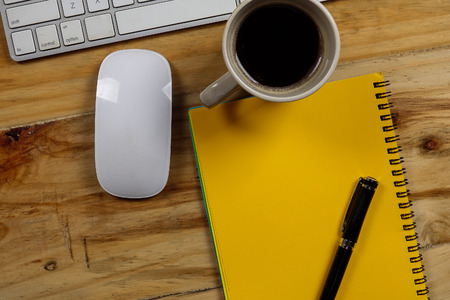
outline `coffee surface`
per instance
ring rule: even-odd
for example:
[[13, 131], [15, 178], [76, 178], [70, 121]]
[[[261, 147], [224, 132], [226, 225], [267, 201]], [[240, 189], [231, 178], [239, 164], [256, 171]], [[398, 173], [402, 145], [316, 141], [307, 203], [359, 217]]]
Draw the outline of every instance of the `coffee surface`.
[[236, 47], [237, 59], [252, 79], [260, 84], [272, 87], [286, 87], [307, 80], [320, 61], [321, 53], [321, 37], [318, 29], [312, 18], [299, 9], [287, 5], [275, 4], [262, 7], [252, 12], [241, 25], [236, 38]]

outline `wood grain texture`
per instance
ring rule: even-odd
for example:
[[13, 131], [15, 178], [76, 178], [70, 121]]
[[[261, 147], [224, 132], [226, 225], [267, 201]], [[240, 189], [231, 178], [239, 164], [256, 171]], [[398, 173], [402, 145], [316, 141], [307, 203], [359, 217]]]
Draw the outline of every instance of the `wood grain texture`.
[[[0, 34], [0, 274], [0, 299], [156, 299], [223, 300], [220, 280], [205, 212], [190, 136], [187, 114], [188, 108], [200, 104], [198, 97], [200, 91], [225, 71], [221, 53], [221, 36], [224, 23], [207, 26], [124, 42], [19, 64], [9, 59], [3, 30]], [[393, 111], [397, 122], [411, 194], [431, 299], [450, 299], [450, 167], [450, 1], [389, 0], [369, 1], [336, 0], [324, 3], [336, 19], [342, 39], [341, 60], [331, 80], [336, 80], [381, 71], [391, 83]], [[112, 197], [102, 190], [96, 179], [94, 157], [94, 109], [97, 71], [104, 57], [113, 51], [128, 48], [152, 49], [166, 56], [172, 67], [174, 87], [173, 128], [171, 167], [168, 185], [159, 196], [143, 201], [126, 201]], [[241, 90], [231, 97], [238, 99], [247, 95]]]

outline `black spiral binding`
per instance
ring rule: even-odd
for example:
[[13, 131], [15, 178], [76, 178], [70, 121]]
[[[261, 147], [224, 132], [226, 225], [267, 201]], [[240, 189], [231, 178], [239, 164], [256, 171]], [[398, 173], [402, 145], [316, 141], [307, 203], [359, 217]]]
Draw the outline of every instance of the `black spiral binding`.
[[[375, 94], [377, 100], [381, 100], [386, 102], [378, 104], [378, 108], [381, 112], [385, 111], [389, 113], [380, 114], [380, 120], [387, 123], [382, 128], [383, 132], [392, 132], [393, 134], [394, 135], [384, 138], [387, 145], [394, 143], [394, 147], [387, 147], [387, 153], [393, 155], [402, 152], [402, 147], [395, 144], [399, 140], [399, 136], [394, 134], [393, 131], [398, 128], [393, 123], [395, 120], [395, 115], [389, 112], [393, 106], [389, 99], [392, 95], [390, 91], [384, 91]], [[393, 182], [394, 186], [400, 188], [405, 189], [396, 193], [397, 198], [401, 201], [398, 203], [399, 209], [407, 209], [411, 207], [412, 203], [408, 198], [410, 194], [409, 190], [404, 187], [408, 184], [408, 179], [398, 179]], [[393, 158], [389, 160], [390, 165], [393, 166], [392, 174], [395, 179], [407, 172], [401, 165], [404, 161], [402, 156], [398, 158]], [[419, 238], [416, 232], [415, 234], [416, 222], [412, 222], [409, 224], [403, 225], [403, 229], [405, 232], [405, 237], [406, 241], [415, 241]], [[422, 261], [422, 255], [418, 253], [420, 249], [420, 244], [416, 243], [415, 245], [407, 247], [407, 251], [413, 255], [409, 258], [411, 263], [418, 263]], [[411, 220], [414, 216], [414, 212], [410, 210], [406, 210], [409, 212], [401, 213], [400, 218], [404, 220]], [[390, 81], [382, 81], [373, 83], [374, 88], [382, 88], [390, 85]], [[419, 267], [411, 269], [413, 274], [423, 274], [424, 270], [423, 264]], [[427, 281], [425, 276], [414, 280], [414, 284], [417, 285], [423, 284]], [[417, 295], [425, 295], [429, 293], [427, 286], [425, 289], [420, 289], [416, 291]]]

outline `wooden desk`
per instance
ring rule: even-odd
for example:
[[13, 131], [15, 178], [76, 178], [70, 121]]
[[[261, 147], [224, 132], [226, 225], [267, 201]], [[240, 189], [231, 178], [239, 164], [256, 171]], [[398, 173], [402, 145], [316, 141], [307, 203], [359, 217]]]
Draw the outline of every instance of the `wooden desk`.
[[[226, 70], [220, 53], [223, 23], [175, 32], [19, 64], [10, 60], [2, 29], [0, 38], [0, 299], [223, 299], [220, 280], [204, 208], [188, 126], [187, 109], [197, 104], [200, 91]], [[393, 0], [337, 0], [324, 3], [335, 18], [341, 33], [342, 45], [341, 59], [332, 80], [340, 79], [380, 71], [392, 82], [393, 101], [407, 172], [428, 282], [431, 300], [450, 299], [450, 0]], [[125, 201], [107, 195], [97, 183], [94, 164], [94, 108], [97, 71], [104, 57], [113, 51], [128, 48], [150, 49], [165, 55], [172, 65], [174, 89], [172, 157], [169, 182], [164, 191], [156, 197], [142, 201]], [[246, 95], [241, 92], [232, 96], [236, 98]]]

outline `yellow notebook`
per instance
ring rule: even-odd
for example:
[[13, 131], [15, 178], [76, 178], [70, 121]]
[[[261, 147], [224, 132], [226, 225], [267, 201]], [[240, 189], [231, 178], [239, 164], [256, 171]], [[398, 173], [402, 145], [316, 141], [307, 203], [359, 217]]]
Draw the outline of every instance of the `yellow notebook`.
[[207, 212], [226, 300], [318, 299], [341, 237], [340, 229], [351, 197], [359, 177], [372, 176], [378, 180], [379, 184], [361, 231], [360, 236], [339, 289], [337, 299], [397, 299], [426, 299], [428, 291], [426, 287], [406, 186], [388, 101], [387, 83], [381, 73], [328, 83], [312, 96], [299, 101], [287, 103], [273, 103], [254, 98], [222, 103], [212, 109], [197, 107], [189, 111], [192, 134]]

